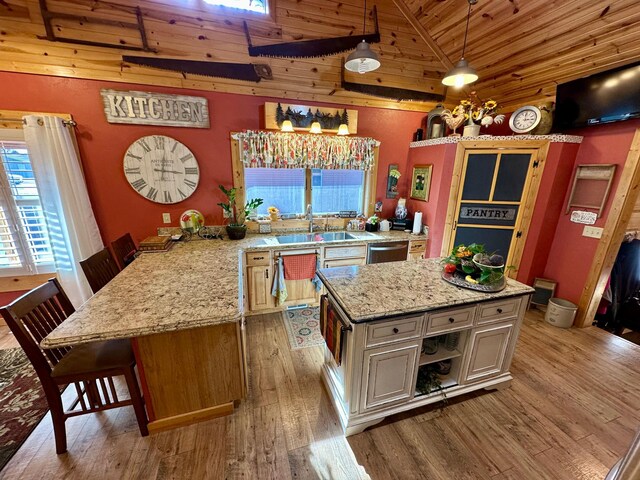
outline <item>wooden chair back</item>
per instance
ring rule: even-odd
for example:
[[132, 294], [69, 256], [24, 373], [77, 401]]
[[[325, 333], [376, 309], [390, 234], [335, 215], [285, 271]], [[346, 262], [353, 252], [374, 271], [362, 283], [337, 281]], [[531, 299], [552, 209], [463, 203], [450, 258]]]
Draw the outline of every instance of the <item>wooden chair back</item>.
[[107, 248], [80, 262], [80, 264], [92, 290], [94, 294], [96, 293], [118, 274], [120, 270], [117, 265], [113, 257]]
[[64, 356], [71, 348], [66, 347], [42, 350], [39, 345], [44, 338], [75, 311], [73, 306], [62, 289], [57, 279], [53, 278], [46, 283], [32, 290], [0, 309], [2, 316], [35, 369], [43, 383], [50, 381], [51, 370]]
[[130, 234], [127, 233], [111, 243], [111, 246], [115, 257], [119, 265], [120, 269], [124, 269], [133, 259], [134, 255], [137, 251], [137, 247], [134, 242]]

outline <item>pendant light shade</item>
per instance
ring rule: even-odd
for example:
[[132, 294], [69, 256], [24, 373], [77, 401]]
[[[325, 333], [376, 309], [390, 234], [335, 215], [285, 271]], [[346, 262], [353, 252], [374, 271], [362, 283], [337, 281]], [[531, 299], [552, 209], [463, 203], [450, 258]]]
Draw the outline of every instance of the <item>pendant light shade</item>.
[[460, 88], [468, 84], [475, 82], [478, 78], [476, 70], [468, 64], [466, 59], [462, 58], [455, 66], [455, 67], [448, 71], [444, 78], [442, 79], [442, 83], [447, 86], [452, 86], [456, 88]]
[[460, 88], [468, 84], [475, 82], [478, 78], [476, 70], [470, 66], [464, 56], [465, 55], [468, 33], [471, 10], [471, 6], [476, 4], [478, 0], [468, 0], [469, 4], [462, 53], [461, 58], [453, 68], [449, 70], [442, 80], [442, 83], [447, 86], [451, 86], [456, 88]]
[[340, 124], [338, 130], [337, 135], [341, 136], [345, 136], [350, 134], [349, 130], [348, 125], [343, 123], [344, 124]]
[[292, 124], [291, 120], [284, 120], [282, 123], [281, 128], [281, 132], [288, 132], [286, 133], [294, 132], [294, 128]]
[[321, 124], [318, 122], [316, 121], [311, 124], [311, 126], [309, 132], [313, 134], [321, 134], [322, 132]]
[[357, 72], [361, 74], [376, 70], [381, 65], [377, 54], [371, 50], [369, 44], [364, 40], [356, 46], [356, 50], [351, 53], [347, 58], [345, 65], [346, 69], [353, 72]]

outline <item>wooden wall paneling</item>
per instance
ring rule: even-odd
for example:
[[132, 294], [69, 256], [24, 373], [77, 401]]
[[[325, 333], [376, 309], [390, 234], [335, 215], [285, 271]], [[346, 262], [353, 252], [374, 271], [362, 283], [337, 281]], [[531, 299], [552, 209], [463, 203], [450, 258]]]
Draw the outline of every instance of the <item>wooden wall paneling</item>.
[[640, 196], [640, 129], [637, 128], [607, 217], [602, 236], [598, 243], [588, 278], [585, 284], [578, 306], [578, 313], [574, 325], [580, 327], [590, 326], [593, 321], [625, 233], [630, 219]]

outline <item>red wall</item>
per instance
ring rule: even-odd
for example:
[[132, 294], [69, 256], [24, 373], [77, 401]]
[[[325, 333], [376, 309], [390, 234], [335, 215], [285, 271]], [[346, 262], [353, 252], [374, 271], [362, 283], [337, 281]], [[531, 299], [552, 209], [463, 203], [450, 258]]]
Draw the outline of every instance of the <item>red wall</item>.
[[[138, 241], [155, 232], [157, 227], [162, 225], [162, 212], [170, 212], [173, 225], [178, 225], [178, 216], [188, 208], [199, 209], [205, 216], [208, 224], [222, 224], [221, 209], [215, 204], [224, 199], [216, 186], [221, 183], [229, 186], [232, 182], [229, 136], [231, 131], [260, 128], [262, 124], [262, 107], [265, 101], [287, 101], [280, 99], [147, 86], [119, 83], [0, 72], [0, 109], [63, 113], [71, 113], [78, 124], [76, 131], [91, 202], [104, 240], [106, 244], [128, 231]], [[187, 145], [198, 159], [201, 171], [200, 183], [195, 193], [186, 201], [173, 205], [155, 204], [138, 195], [127, 183], [123, 173], [122, 160], [127, 147], [140, 136], [162, 134], [173, 137]], [[208, 99], [212, 128], [202, 129], [110, 124], [105, 120], [100, 93], [101, 88], [121, 90], [137, 90], [200, 96]], [[377, 188], [377, 198], [383, 201], [384, 215], [391, 215], [397, 201], [385, 199], [386, 181], [389, 163], [398, 163], [404, 169], [413, 132], [420, 126], [424, 113], [361, 107], [348, 107], [358, 110], [358, 135], [372, 137], [381, 141]], [[406, 195], [406, 182], [400, 185], [400, 195]]]
[[[578, 303], [593, 261], [594, 256], [599, 240], [582, 236], [584, 225], [570, 222], [569, 215], [563, 212], [568, 200], [569, 188], [557, 196], [563, 198], [563, 209], [559, 217], [552, 244], [544, 272], [544, 276], [558, 282], [556, 296]], [[615, 124], [587, 128], [570, 133], [585, 136], [580, 146], [574, 167], [579, 164], [614, 164], [618, 165], [610, 194], [603, 215], [596, 221], [595, 226], [604, 227], [618, 184], [631, 144], [636, 129], [640, 127], [640, 121], [628, 121]]]

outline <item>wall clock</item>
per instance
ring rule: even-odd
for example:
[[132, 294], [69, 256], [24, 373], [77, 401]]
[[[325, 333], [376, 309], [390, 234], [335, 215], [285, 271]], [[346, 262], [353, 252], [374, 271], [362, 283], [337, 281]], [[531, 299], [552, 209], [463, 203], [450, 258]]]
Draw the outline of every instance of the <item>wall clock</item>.
[[191, 196], [198, 186], [199, 178], [199, 167], [196, 159], [192, 152], [182, 143], [170, 137], [161, 135], [144, 136], [131, 144], [125, 154], [123, 163], [125, 176], [131, 187], [144, 197], [153, 202], [164, 204], [171, 204], [180, 202]]
[[516, 110], [511, 116], [509, 121], [509, 125], [512, 131], [518, 134], [523, 134], [531, 132], [540, 123], [542, 115], [540, 110], [534, 106], [525, 106]]

